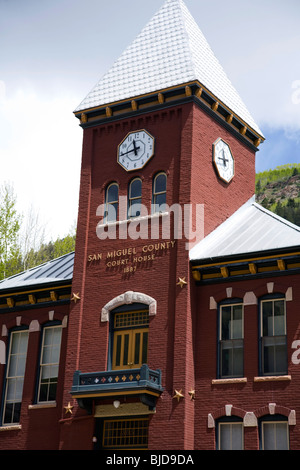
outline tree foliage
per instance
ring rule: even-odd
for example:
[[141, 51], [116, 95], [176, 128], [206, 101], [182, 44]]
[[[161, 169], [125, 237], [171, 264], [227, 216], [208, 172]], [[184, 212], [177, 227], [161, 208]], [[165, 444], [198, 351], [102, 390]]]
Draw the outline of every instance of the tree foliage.
[[0, 189], [0, 280], [18, 273], [61, 256], [75, 250], [75, 232], [54, 241], [45, 242], [45, 232], [39, 221], [39, 217], [31, 207], [26, 217], [18, 213], [16, 206], [17, 200], [14, 191], [13, 186], [5, 183]]
[[287, 165], [280, 166], [272, 170], [263, 172], [256, 174], [256, 199], [261, 205], [287, 220], [299, 226], [300, 226], [300, 164], [289, 164]]

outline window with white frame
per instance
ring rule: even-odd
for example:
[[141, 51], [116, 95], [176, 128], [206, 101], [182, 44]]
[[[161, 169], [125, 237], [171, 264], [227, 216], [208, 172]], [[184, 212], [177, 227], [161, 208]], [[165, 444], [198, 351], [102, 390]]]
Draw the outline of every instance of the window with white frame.
[[228, 304], [220, 305], [219, 312], [219, 378], [228, 378], [243, 377], [244, 347], [244, 332], [243, 309], [243, 304], [239, 303], [232, 304]]
[[241, 419], [232, 417], [232, 418], [224, 420], [225, 421], [219, 420], [217, 428], [217, 450], [243, 450], [244, 446], [243, 427], [243, 423]]
[[152, 210], [152, 213], [163, 212], [166, 210], [166, 203], [167, 181], [167, 176], [164, 172], [160, 172], [154, 177], [153, 184]]
[[118, 216], [119, 194], [119, 188], [118, 184], [114, 182], [114, 183], [109, 184], [106, 189], [105, 200], [105, 215], [104, 219], [105, 223], [111, 222], [115, 222], [117, 220]]
[[141, 211], [142, 191], [142, 182], [140, 178], [135, 178], [135, 179], [131, 181], [129, 185], [128, 198], [128, 218], [132, 218], [137, 217], [141, 215]]
[[284, 298], [263, 299], [260, 304], [260, 359], [261, 375], [282, 375], [287, 373], [287, 349], [286, 326], [286, 304]]
[[260, 438], [261, 450], [289, 450], [289, 428], [287, 419], [284, 417], [274, 415], [276, 416], [265, 417], [261, 420], [260, 424], [261, 440]]
[[22, 400], [24, 379], [26, 363], [28, 343], [28, 330], [17, 330], [10, 333], [9, 351], [6, 371], [4, 401], [3, 406], [2, 425], [14, 425], [20, 423], [20, 417]]
[[61, 325], [56, 325], [54, 326], [47, 326], [43, 328], [42, 343], [40, 359], [40, 364], [38, 388], [38, 394], [37, 401], [38, 403], [45, 402], [52, 402], [56, 400], [56, 394], [58, 379], [59, 363], [61, 346], [62, 330]]

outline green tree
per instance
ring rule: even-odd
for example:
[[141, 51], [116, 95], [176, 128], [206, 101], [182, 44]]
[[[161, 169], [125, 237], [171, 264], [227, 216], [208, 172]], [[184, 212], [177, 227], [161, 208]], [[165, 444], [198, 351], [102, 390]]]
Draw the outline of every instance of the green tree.
[[12, 275], [21, 268], [22, 264], [21, 252], [19, 240], [19, 234], [21, 223], [21, 217], [18, 213], [16, 207], [16, 195], [15, 197], [13, 186], [7, 183], [5, 183], [0, 189], [0, 279], [3, 279]]

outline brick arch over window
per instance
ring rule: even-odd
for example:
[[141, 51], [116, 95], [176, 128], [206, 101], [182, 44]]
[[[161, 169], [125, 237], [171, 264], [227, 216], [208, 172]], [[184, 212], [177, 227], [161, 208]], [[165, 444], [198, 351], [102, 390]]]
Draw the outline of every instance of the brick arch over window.
[[118, 296], [111, 300], [102, 308], [101, 317], [101, 322], [108, 322], [109, 320], [110, 311], [122, 305], [129, 305], [135, 303], [141, 303], [149, 306], [149, 315], [156, 315], [157, 308], [157, 304], [156, 300], [149, 296], [143, 293], [130, 291], [125, 292], [125, 293]]
[[280, 414], [288, 418], [288, 421], [290, 425], [295, 425], [296, 423], [296, 414], [295, 410], [293, 410], [284, 406], [275, 404], [276, 403], [271, 403], [254, 411], [257, 418], [260, 418], [266, 415]]

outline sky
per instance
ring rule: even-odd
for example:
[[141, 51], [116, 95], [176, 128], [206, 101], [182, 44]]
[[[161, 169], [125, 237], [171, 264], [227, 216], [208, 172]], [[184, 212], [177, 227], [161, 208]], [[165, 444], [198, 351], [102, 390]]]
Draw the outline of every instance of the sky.
[[[47, 241], [66, 236], [74, 227], [77, 219], [82, 143], [82, 130], [73, 112], [82, 100], [163, 4], [165, 0], [115, 0], [110, 2], [104, 0], [0, 0], [0, 186], [7, 182], [14, 187], [18, 211], [26, 217], [30, 208], [38, 215], [40, 223], [44, 226]], [[184, 0], [221, 64], [266, 138], [256, 157], [256, 172], [268, 170], [287, 163], [300, 163], [300, 0], [209, 0]]]

